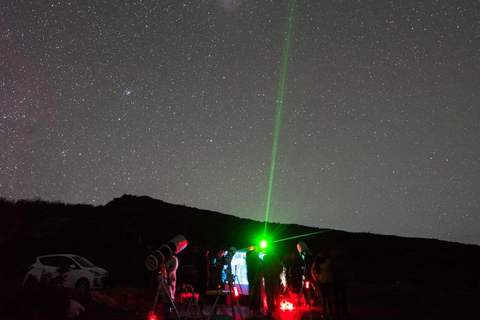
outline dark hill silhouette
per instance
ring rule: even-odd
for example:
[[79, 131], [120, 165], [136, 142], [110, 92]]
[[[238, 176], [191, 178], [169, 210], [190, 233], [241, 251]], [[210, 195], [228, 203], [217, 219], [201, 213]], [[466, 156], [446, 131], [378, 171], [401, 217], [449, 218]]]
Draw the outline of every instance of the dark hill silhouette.
[[[54, 253], [76, 253], [109, 270], [113, 286], [141, 286], [146, 284], [151, 275], [143, 263], [147, 255], [180, 233], [188, 240], [188, 247], [179, 254], [182, 269], [193, 265], [195, 248], [204, 247], [212, 249], [245, 248], [264, 230], [264, 223], [215, 212], [179, 205], [171, 204], [144, 196], [123, 195], [102, 206], [78, 205], [46, 202], [40, 200], [11, 202], [0, 198], [0, 276], [1, 282], [0, 319], [12, 303], [11, 299], [18, 298], [24, 275], [37, 256]], [[480, 272], [480, 246], [462, 244], [431, 239], [411, 238], [330, 230], [314, 235], [282, 241], [274, 245], [280, 257], [299, 256], [295, 245], [300, 241], [304, 241], [313, 253], [333, 250], [341, 254], [349, 272], [352, 291], [369, 289], [371, 293], [378, 293], [376, 304], [397, 302], [388, 300], [379, 288], [385, 288], [400, 295], [409, 294], [418, 298], [413, 298], [414, 304], [439, 318], [449, 313], [438, 313], [436, 304], [457, 303], [468, 316], [480, 316], [475, 303], [469, 301], [479, 298]], [[269, 223], [267, 229], [270, 236], [276, 240], [323, 231], [318, 228], [289, 224]], [[191, 270], [184, 269], [183, 280], [188, 283]], [[363, 294], [351, 300], [361, 303], [367, 297]], [[179, 280], [182, 280], [182, 270], [179, 270]]]

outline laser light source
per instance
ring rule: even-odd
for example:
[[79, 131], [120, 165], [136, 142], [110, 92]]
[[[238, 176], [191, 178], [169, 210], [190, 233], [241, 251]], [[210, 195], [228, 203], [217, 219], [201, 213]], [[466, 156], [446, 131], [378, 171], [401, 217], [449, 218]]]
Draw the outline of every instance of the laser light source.
[[261, 240], [260, 245], [261, 249], [266, 249], [268, 245], [267, 241], [264, 239], [265, 240]]

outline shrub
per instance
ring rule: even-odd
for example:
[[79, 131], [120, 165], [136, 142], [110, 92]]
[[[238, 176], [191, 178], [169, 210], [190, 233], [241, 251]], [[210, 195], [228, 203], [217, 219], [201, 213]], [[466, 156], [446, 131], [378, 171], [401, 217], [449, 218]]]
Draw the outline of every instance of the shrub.
[[64, 319], [66, 311], [70, 307], [69, 290], [61, 287], [64, 281], [64, 277], [57, 277], [53, 278], [50, 274], [43, 274], [40, 280], [33, 276], [29, 276], [25, 281], [23, 291], [22, 299], [20, 305], [20, 315], [22, 319], [35, 319], [39, 320], [48, 319]]

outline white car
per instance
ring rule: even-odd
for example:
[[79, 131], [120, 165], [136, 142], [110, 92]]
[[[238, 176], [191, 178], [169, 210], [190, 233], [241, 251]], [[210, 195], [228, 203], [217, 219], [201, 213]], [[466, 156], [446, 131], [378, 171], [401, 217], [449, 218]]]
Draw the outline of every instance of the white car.
[[80, 256], [72, 254], [57, 254], [51, 255], [40, 256], [36, 258], [36, 262], [30, 266], [29, 270], [25, 278], [25, 283], [32, 276], [38, 280], [40, 280], [43, 275], [49, 276], [53, 279], [62, 275], [65, 277], [62, 286], [68, 288], [74, 288], [83, 291], [87, 291], [91, 289], [97, 289], [104, 288], [109, 286], [109, 276], [107, 271], [94, 265], [86, 259]]

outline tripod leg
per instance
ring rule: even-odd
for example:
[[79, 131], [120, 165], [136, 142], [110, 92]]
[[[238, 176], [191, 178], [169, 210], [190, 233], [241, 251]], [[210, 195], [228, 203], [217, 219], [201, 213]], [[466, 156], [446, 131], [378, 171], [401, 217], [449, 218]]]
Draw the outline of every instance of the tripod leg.
[[222, 291], [220, 291], [216, 298], [216, 299], [213, 306], [212, 307], [211, 311], [207, 319], [208, 320], [212, 319], [211, 318], [211, 317], [215, 311], [216, 306], [218, 302], [221, 292]]
[[150, 315], [154, 315], [155, 314], [155, 310], [158, 302], [158, 298], [160, 294], [160, 291], [162, 287], [161, 286], [161, 282], [159, 282], [159, 284], [156, 295], [154, 299], [154, 301], [151, 312], [150, 311]]
[[317, 282], [313, 282], [311, 283], [314, 290], [319, 299], [319, 301], [322, 305], [323, 303], [323, 299], [321, 295], [321, 293], [316, 283]]
[[[180, 319], [180, 315], [178, 309], [177, 309], [168, 289], [163, 281], [161, 281], [159, 285], [159, 286], [156, 297], [155, 298], [154, 305], [152, 309], [151, 314], [153, 314], [155, 313], [155, 309], [157, 304], [159, 295], [162, 288], [165, 294], [168, 298], [171, 306], [172, 306], [175, 311], [178, 318], [179, 319]], [[168, 310], [165, 312], [169, 312]], [[167, 307], [165, 306], [164, 306], [165, 308]]]
[[178, 309], [177, 309], [175, 304], [171, 296], [169, 291], [164, 287], [169, 300], [171, 305], [175, 311], [177, 315], [177, 318], [180, 319], [180, 315]]
[[297, 307], [300, 306], [301, 302], [301, 299], [303, 291], [304, 285], [303, 280], [302, 282], [302, 286], [298, 295], [297, 303]]
[[229, 295], [231, 304], [232, 316], [234, 320], [235, 318], [235, 306], [234, 301], [235, 303], [235, 298], [232, 290], [233, 284], [231, 283], [229, 283]]
[[239, 314], [240, 318], [240, 320], [243, 320], [243, 318], [240, 305], [238, 299], [235, 298]]

